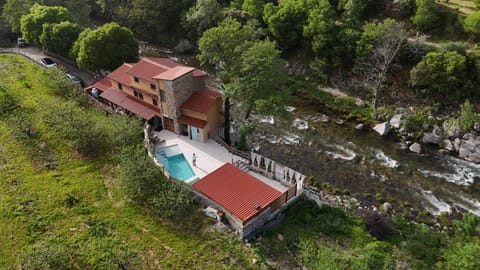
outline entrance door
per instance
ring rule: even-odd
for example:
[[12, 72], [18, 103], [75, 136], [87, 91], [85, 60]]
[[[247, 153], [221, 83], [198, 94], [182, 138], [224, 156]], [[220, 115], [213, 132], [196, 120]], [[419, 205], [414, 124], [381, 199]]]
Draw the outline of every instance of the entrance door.
[[173, 119], [172, 119], [165, 117], [163, 118], [164, 122], [164, 127], [165, 129], [170, 131], [175, 132], [174, 122]]
[[191, 139], [197, 141], [198, 141], [199, 128], [198, 128], [191, 126]]

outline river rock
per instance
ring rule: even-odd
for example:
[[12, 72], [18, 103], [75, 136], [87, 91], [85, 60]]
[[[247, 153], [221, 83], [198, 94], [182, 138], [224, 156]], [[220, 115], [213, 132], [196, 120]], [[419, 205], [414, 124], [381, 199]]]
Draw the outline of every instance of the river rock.
[[446, 134], [449, 138], [455, 138], [460, 136], [461, 135], [461, 131], [458, 124], [458, 121], [445, 120], [443, 124], [443, 130], [445, 130]]
[[441, 137], [437, 135], [436, 136], [433, 132], [431, 133], [424, 133], [424, 135], [422, 139], [422, 142], [425, 144], [439, 144]]
[[392, 205], [390, 203], [386, 202], [382, 205], [382, 209], [384, 213], [389, 213], [392, 209]]
[[458, 152], [460, 149], [461, 140], [459, 138], [455, 138], [454, 142], [453, 142], [455, 150], [456, 151]]
[[404, 115], [405, 114], [395, 114], [390, 120], [390, 125], [395, 128], [399, 129], [401, 125], [401, 121]]
[[357, 125], [356, 124], [355, 129], [360, 131], [361, 130], [364, 128], [364, 124], [361, 123]]
[[465, 141], [462, 141], [459, 151], [459, 157], [464, 159], [470, 161], [477, 163], [480, 163], [480, 138], [476, 136], [472, 135]]
[[365, 107], [365, 103], [362, 99], [358, 98], [356, 98], [355, 104], [357, 105], [355, 106], [361, 107]]
[[455, 148], [453, 144], [449, 139], [445, 139], [443, 142], [444, 146], [444, 150], [445, 149], [451, 152], [455, 151]]
[[480, 132], [480, 120], [478, 123], [477, 121], [474, 125], [474, 130], [478, 132]]
[[418, 143], [413, 143], [409, 148], [410, 151], [415, 153], [420, 154], [422, 151], [421, 145]]
[[384, 136], [388, 134], [390, 130], [390, 124], [388, 122], [384, 122], [379, 124], [378, 124], [373, 128], [374, 132], [375, 130], [379, 135]]

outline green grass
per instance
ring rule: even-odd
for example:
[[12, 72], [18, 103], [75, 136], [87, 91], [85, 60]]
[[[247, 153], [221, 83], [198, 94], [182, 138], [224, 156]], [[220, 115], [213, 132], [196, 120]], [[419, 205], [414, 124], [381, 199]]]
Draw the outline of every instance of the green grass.
[[[0, 79], [3, 91], [12, 96], [20, 106], [14, 111], [0, 116], [0, 269], [18, 269], [28, 261], [28, 256], [53, 257], [56, 252], [76, 260], [72, 268], [91, 269], [114, 269], [120, 267], [118, 261], [130, 262], [122, 266], [132, 269], [188, 269], [261, 268], [261, 265], [252, 265], [252, 259], [259, 256], [256, 250], [248, 247], [231, 235], [207, 230], [208, 221], [198, 209], [193, 209], [189, 215], [171, 220], [156, 218], [142, 208], [132, 204], [124, 195], [115, 177], [116, 167], [115, 157], [110, 154], [96, 159], [87, 159], [74, 150], [72, 143], [50, 129], [41, 121], [44, 117], [42, 109], [47, 104], [54, 106], [68, 101], [49, 93], [45, 83], [48, 78], [48, 71], [16, 55], [0, 55]], [[114, 118], [95, 108], [83, 108], [109, 132], [115, 129]], [[27, 135], [23, 128], [31, 123], [35, 128], [32, 136]], [[53, 249], [52, 253], [39, 255], [34, 249]], [[46, 146], [43, 150], [38, 146], [40, 142], [45, 142]], [[37, 264], [39, 257], [33, 257]], [[62, 257], [57, 254], [60, 262]]]

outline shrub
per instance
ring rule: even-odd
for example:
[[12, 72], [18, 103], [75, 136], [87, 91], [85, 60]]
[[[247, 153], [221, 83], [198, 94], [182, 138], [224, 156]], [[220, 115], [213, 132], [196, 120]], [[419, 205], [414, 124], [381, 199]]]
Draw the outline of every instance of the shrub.
[[120, 175], [124, 188], [126, 192], [132, 200], [146, 207], [152, 211], [158, 216], [169, 217], [182, 213], [187, 210], [192, 202], [192, 195], [188, 187], [176, 181], [166, 179], [161, 170], [146, 154], [143, 145], [137, 145], [124, 148], [122, 152], [120, 166]]
[[480, 11], [477, 11], [477, 12], [467, 15], [464, 21], [463, 26], [465, 31], [470, 34], [474, 37], [478, 39], [480, 36]]
[[437, 4], [432, 0], [416, 0], [416, 4], [417, 8], [415, 15], [411, 19], [413, 23], [419, 30], [423, 31], [427, 31], [437, 27], [440, 20], [439, 8]]
[[475, 113], [473, 105], [471, 104], [469, 100], [466, 100], [461, 106], [461, 113], [459, 119], [459, 126], [462, 131], [466, 131], [473, 128], [476, 121], [480, 119], [479, 115]]

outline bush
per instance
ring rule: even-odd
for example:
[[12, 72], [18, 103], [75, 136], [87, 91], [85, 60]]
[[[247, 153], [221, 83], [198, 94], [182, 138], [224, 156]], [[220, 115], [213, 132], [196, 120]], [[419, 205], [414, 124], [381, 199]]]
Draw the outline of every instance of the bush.
[[86, 111], [79, 108], [72, 102], [67, 102], [60, 104], [44, 104], [43, 115], [43, 120], [46, 125], [54, 130], [56, 134], [70, 141], [77, 151], [86, 156], [93, 157], [97, 157], [104, 153], [108, 149], [107, 138], [107, 133], [100, 123], [96, 122], [91, 111]]
[[414, 25], [421, 31], [427, 31], [439, 26], [438, 23], [440, 20], [439, 8], [437, 4], [432, 0], [416, 0], [416, 4], [417, 8], [415, 15], [411, 19]]
[[466, 100], [461, 106], [461, 113], [459, 119], [459, 126], [462, 131], [466, 131], [472, 129], [474, 126], [475, 122], [476, 122], [480, 119], [479, 115], [475, 113], [473, 105], [471, 104], [469, 100]]
[[193, 200], [192, 195], [188, 187], [176, 181], [166, 179], [161, 170], [150, 158], [147, 154], [142, 144], [137, 145], [124, 148], [122, 152], [120, 166], [120, 175], [124, 188], [126, 192], [132, 200], [146, 207], [152, 211], [158, 216], [169, 217], [181, 214], [188, 209]]
[[390, 254], [389, 255], [390, 251], [387, 244], [383, 242], [377, 241], [373, 241], [375, 242], [368, 243], [365, 247], [358, 250], [359, 255], [350, 259], [350, 263], [353, 269], [363, 270], [390, 269], [394, 269], [394, 261]]
[[476, 39], [480, 38], [480, 10], [476, 12], [471, 14], [466, 16], [466, 17], [463, 24], [464, 30], [468, 33], [472, 35], [472, 37], [476, 38]]
[[466, 243], [462, 241], [457, 243], [452, 247], [444, 251], [445, 262], [439, 264], [441, 269], [452, 270], [462, 269], [463, 270], [475, 270], [480, 269], [480, 260], [478, 259], [478, 255], [480, 252], [480, 244], [478, 241], [474, 242]]

